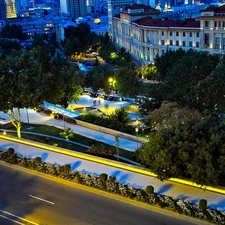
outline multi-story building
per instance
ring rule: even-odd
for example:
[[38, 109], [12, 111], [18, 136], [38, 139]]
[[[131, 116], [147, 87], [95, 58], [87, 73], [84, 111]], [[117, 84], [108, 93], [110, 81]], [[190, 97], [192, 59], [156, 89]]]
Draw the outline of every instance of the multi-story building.
[[6, 18], [6, 4], [4, 0], [0, 0], [0, 20], [5, 20]]
[[209, 7], [204, 10], [201, 11], [200, 23], [201, 41], [200, 48], [208, 51], [212, 53], [220, 53], [224, 54], [225, 52], [225, 5], [223, 5], [217, 8], [213, 7]]
[[131, 13], [131, 8], [135, 11], [135, 4], [133, 6], [121, 12], [120, 15], [113, 17], [113, 24], [112, 37], [114, 37], [113, 41], [122, 47], [126, 48], [134, 57], [138, 58], [140, 62], [146, 64], [154, 61], [156, 54], [161, 55], [168, 49], [175, 50], [182, 48], [185, 50], [192, 48], [196, 50], [205, 50], [211, 53], [225, 53], [225, 5], [217, 8], [210, 7], [201, 11], [201, 15], [199, 19], [186, 19], [183, 21], [168, 20], [167, 18], [161, 19], [154, 19], [151, 17], [144, 15], [144, 8], [147, 6], [142, 6], [142, 11], [139, 4], [137, 14]]
[[57, 16], [55, 17], [51, 16], [47, 16], [45, 17], [33, 17], [19, 18], [9, 19], [8, 22], [11, 25], [15, 24], [21, 26], [24, 33], [25, 33], [31, 38], [33, 37], [35, 33], [40, 34], [46, 34], [49, 36], [54, 33], [55, 33], [55, 26], [65, 21], [65, 22], [71, 19], [67, 17], [61, 17]]
[[127, 7], [131, 6], [133, 4], [133, 0], [108, 0], [108, 18], [109, 30], [109, 34], [112, 38], [113, 39], [115, 38], [111, 36], [113, 35], [112, 29], [113, 30], [114, 30], [112, 21], [114, 16], [118, 14], [120, 12]]
[[6, 6], [7, 18], [16, 18], [17, 16], [16, 11], [16, 7], [15, 0], [5, 0]]
[[86, 0], [60, 0], [61, 13], [67, 14], [72, 17], [70, 18], [77, 19], [79, 17], [84, 17], [87, 13], [87, 9]]

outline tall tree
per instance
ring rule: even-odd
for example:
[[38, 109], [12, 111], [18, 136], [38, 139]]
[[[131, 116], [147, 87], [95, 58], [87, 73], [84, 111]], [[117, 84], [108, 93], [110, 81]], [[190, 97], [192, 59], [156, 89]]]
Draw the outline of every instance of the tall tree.
[[225, 157], [225, 147], [224, 143], [225, 133], [224, 124], [219, 124], [219, 120], [209, 116], [204, 118], [199, 112], [184, 108], [180, 108], [174, 103], [168, 104], [166, 105], [162, 104], [162, 108], [152, 113], [150, 117], [152, 121], [152, 125], [157, 131], [149, 133], [149, 142], [136, 152], [136, 157], [143, 163], [154, 171], [160, 179], [164, 179], [172, 177], [184, 177], [189, 178], [193, 181], [201, 185], [214, 185], [218, 184], [219, 178], [224, 175]]
[[44, 101], [48, 101], [54, 103], [59, 103], [62, 98], [66, 98], [69, 100], [76, 99], [77, 95], [81, 93], [81, 88], [77, 84], [76, 74], [63, 67], [62, 69], [59, 69], [59, 64], [58, 67], [53, 59], [45, 62], [51, 66], [46, 66], [39, 56], [42, 52], [35, 49], [35, 51], [27, 52], [15, 52], [12, 56], [0, 61], [0, 86], [2, 87], [0, 90], [0, 110], [1, 110], [9, 114], [11, 119], [12, 124], [16, 127], [18, 136], [20, 138], [21, 121], [22, 121], [20, 109], [29, 107], [33, 108], [39, 106]]
[[115, 81], [116, 79], [115, 86], [116, 88], [119, 92], [120, 93], [125, 96], [134, 97], [139, 94], [142, 88], [142, 84], [140, 83], [136, 74], [131, 65], [131, 67], [130, 67], [129, 65], [126, 67], [121, 68], [116, 72], [115, 77]]

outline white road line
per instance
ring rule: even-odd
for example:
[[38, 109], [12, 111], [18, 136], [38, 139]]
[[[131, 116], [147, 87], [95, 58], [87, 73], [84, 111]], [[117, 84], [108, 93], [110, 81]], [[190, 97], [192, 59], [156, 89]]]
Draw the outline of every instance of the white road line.
[[23, 223], [21, 223], [15, 220], [14, 220], [2, 215], [0, 215], [0, 217], [1, 217], [7, 220], [11, 221], [20, 225], [26, 225]]
[[[0, 210], [0, 212], [2, 212], [6, 214], [16, 218], [27, 222], [31, 224], [38, 225], [40, 225], [24, 218], [17, 216], [11, 213], [7, 212], [3, 210]], [[2, 218], [3, 216], [0, 215]]]
[[29, 195], [29, 196], [38, 200], [46, 202], [50, 204], [54, 205], [55, 203], [49, 201], [35, 196], [33, 195]]

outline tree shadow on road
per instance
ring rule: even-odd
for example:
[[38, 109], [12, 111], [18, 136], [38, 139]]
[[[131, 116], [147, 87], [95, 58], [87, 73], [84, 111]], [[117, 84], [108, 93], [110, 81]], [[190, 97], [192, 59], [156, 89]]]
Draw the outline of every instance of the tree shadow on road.
[[157, 192], [155, 193], [159, 194], [162, 194], [166, 192], [172, 188], [174, 186], [171, 184], [166, 184], [162, 186], [161, 186]]

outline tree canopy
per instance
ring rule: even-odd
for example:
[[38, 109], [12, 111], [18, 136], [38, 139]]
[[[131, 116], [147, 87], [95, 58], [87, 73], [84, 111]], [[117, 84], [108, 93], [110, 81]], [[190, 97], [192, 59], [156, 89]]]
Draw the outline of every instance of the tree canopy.
[[151, 113], [150, 118], [152, 127], [156, 131], [149, 134], [149, 142], [142, 147], [136, 152], [136, 156], [139, 161], [153, 170], [161, 180], [172, 177], [175, 178], [189, 178], [193, 181], [201, 185], [217, 185], [220, 178], [224, 175], [225, 170], [225, 146], [224, 142], [225, 138], [225, 124], [218, 121], [218, 119], [210, 116], [203, 117], [199, 112], [179, 107], [176, 103], [163, 103], [159, 109]]
[[27, 39], [27, 34], [25, 33], [23, 33], [21, 25], [11, 24], [13, 25], [11, 25], [7, 23], [2, 29], [0, 33], [0, 36], [3, 38], [16, 39], [23, 40]]
[[142, 89], [142, 85], [139, 81], [133, 68], [131, 68], [133, 67], [128, 65], [127, 67], [123, 67], [118, 70], [115, 74], [115, 78], [116, 82], [115, 83], [115, 87], [122, 95], [130, 97], [134, 97], [139, 94], [141, 89]]
[[[17, 129], [18, 136], [20, 137], [21, 120], [20, 109], [23, 108], [34, 108], [39, 106], [44, 101], [48, 101], [52, 103], [59, 103], [62, 98], [66, 98], [68, 100], [76, 99], [82, 90], [77, 83], [76, 73], [65, 67], [61, 68], [56, 59], [51, 59], [45, 47], [40, 47], [29, 52], [22, 51], [18, 52], [14, 51], [12, 55], [0, 61], [0, 87], [1, 85], [0, 94], [1, 98], [0, 105], [0, 111], [9, 112], [13, 124]], [[14, 112], [15, 108], [17, 111], [18, 117], [15, 117]]]

